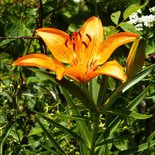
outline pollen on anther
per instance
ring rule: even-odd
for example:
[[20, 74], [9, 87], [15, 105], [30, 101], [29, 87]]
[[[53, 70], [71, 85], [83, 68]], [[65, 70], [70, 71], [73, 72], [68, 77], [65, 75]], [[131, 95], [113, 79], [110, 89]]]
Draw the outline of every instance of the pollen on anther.
[[90, 35], [86, 34], [86, 35], [89, 39], [91, 43], [91, 39]]
[[72, 34], [69, 34], [69, 38], [71, 42], [72, 40]]
[[83, 40], [82, 42], [85, 46], [87, 49], [88, 46]]
[[80, 32], [78, 32], [78, 33], [81, 39], [81, 37], [82, 37]]
[[75, 52], [75, 43], [73, 43], [73, 49]]

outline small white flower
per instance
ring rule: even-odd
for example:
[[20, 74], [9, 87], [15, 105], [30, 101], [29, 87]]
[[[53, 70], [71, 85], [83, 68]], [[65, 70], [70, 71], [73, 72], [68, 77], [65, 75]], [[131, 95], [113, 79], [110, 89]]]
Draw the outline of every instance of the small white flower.
[[130, 15], [129, 18], [131, 20], [127, 21], [131, 24], [136, 24], [138, 19], [139, 18], [137, 13], [134, 13]]
[[143, 25], [144, 24], [140, 23], [136, 25], [135, 26], [136, 30], [138, 31], [142, 31], [143, 29]]
[[143, 22], [144, 22], [144, 26], [146, 27], [150, 27], [149, 28], [154, 26], [155, 22], [155, 15], [149, 14], [151, 15], [143, 16], [141, 17]]
[[79, 2], [81, 1], [79, 0], [73, 0], [73, 1], [78, 3]]
[[138, 18], [138, 14], [136, 13], [134, 13], [130, 15], [129, 18], [129, 19], [133, 19], [131, 20], [136, 19]]
[[142, 14], [142, 12], [140, 8], [137, 12], [137, 13]]
[[155, 13], [155, 6], [151, 8], [148, 10], [152, 13]]

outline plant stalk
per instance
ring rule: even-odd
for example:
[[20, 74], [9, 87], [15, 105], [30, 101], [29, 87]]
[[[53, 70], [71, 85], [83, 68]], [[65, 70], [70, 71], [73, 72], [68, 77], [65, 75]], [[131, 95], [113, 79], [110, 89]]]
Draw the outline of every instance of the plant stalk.
[[94, 155], [95, 153], [95, 147], [97, 136], [98, 131], [99, 127], [99, 117], [100, 117], [99, 113], [95, 112], [97, 113], [93, 113], [93, 118], [92, 116], [93, 121], [93, 125], [92, 138], [91, 144], [90, 155]]

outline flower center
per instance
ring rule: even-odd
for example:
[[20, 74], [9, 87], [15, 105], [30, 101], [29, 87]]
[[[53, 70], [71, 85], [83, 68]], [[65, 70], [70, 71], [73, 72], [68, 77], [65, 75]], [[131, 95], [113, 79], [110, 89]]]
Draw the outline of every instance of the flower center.
[[69, 35], [68, 39], [66, 39], [65, 43], [65, 47], [69, 50], [73, 50], [75, 54], [74, 57], [74, 59], [72, 61], [72, 65], [83, 64], [87, 56], [88, 49], [90, 44], [92, 40], [90, 35], [89, 34], [85, 34], [82, 36], [80, 32], [73, 32], [73, 33]]

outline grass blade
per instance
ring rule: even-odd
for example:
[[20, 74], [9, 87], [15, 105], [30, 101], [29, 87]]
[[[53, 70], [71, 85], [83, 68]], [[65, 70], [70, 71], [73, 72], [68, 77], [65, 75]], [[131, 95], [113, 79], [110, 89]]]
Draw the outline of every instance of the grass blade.
[[37, 117], [36, 118], [36, 119], [39, 124], [44, 132], [51, 142], [56, 149], [58, 153], [59, 151], [59, 154], [64, 155], [65, 155], [65, 153], [59, 145], [55, 140], [53, 137], [46, 129]]
[[62, 131], [68, 134], [69, 134], [75, 138], [83, 140], [78, 136], [78, 135], [71, 130], [61, 125], [54, 121], [49, 117], [46, 116], [42, 114], [37, 112], [37, 114], [51, 124], [52, 124], [56, 127], [60, 129]]

